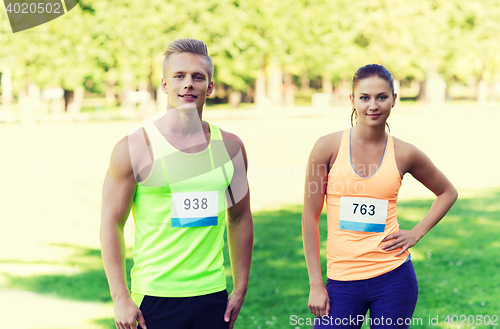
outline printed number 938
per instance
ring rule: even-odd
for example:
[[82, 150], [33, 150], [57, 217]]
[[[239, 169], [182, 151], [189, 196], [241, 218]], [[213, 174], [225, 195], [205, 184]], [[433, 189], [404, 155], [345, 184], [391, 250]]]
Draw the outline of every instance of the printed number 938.
[[185, 200], [184, 198], [184, 209], [187, 210], [197, 210], [201, 208], [202, 209], [207, 209], [208, 207], [208, 202], [207, 198], [202, 198], [201, 201], [197, 198], [190, 199], [186, 198]]
[[376, 211], [375, 205], [370, 205], [355, 203], [353, 203], [354, 209], [353, 214], [356, 214], [357, 210], [361, 215], [365, 215], [374, 216], [375, 214], [375, 209]]

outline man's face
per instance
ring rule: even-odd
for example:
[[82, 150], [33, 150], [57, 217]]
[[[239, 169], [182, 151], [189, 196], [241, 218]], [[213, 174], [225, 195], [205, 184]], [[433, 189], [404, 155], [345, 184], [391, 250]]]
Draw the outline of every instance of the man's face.
[[164, 92], [168, 94], [168, 105], [167, 109], [175, 108], [184, 109], [193, 109], [193, 104], [199, 112], [201, 111], [205, 102], [207, 96], [211, 94], [213, 90], [213, 82], [208, 80], [208, 62], [204, 56], [190, 53], [180, 53], [170, 57], [168, 66], [164, 73], [164, 77], [162, 80], [162, 88]]

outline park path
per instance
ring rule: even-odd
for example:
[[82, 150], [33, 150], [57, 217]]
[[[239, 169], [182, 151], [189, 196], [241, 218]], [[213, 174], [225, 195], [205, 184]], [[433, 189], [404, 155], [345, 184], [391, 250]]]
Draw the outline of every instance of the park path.
[[[8, 276], [24, 277], [55, 273], [71, 275], [83, 270], [71, 262], [76, 247], [94, 251], [99, 249], [98, 235], [101, 187], [113, 145], [139, 122], [123, 121], [119, 122], [49, 123], [31, 126], [9, 125], [0, 126], [0, 187], [0, 201], [2, 208], [0, 238], [0, 308], [4, 314], [14, 314], [19, 320], [12, 323], [6, 317], [6, 322], [17, 328], [93, 328], [92, 319], [112, 318], [112, 306], [97, 301], [82, 302], [11, 289], [8, 285]], [[330, 132], [341, 130], [349, 126], [350, 109], [332, 109], [321, 111], [308, 108], [273, 108], [263, 110], [207, 111], [204, 118], [237, 135], [245, 142], [249, 160], [249, 178], [253, 210], [277, 208], [302, 202], [305, 164], [309, 153], [317, 138]], [[500, 110], [480, 110], [470, 106], [465, 107], [451, 106], [438, 109], [413, 107], [395, 109], [389, 121], [392, 134], [421, 148], [459, 189], [462, 196], [500, 187], [500, 175], [496, 174], [500, 158], [498, 150], [500, 135], [497, 127], [500, 120]], [[410, 177], [405, 177], [400, 198], [420, 198], [433, 196]], [[127, 244], [133, 244], [133, 226], [129, 223], [126, 229]]]

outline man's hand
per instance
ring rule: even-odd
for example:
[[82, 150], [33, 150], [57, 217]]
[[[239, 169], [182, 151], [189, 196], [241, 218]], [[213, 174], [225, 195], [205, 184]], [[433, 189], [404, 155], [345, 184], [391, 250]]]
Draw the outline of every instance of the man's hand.
[[310, 291], [309, 300], [308, 304], [310, 313], [314, 314], [317, 317], [322, 317], [329, 314], [330, 310], [330, 302], [328, 294], [324, 286], [317, 287], [311, 287]]
[[382, 240], [382, 242], [386, 242], [392, 240], [392, 241], [382, 246], [385, 251], [392, 251], [401, 248], [399, 252], [394, 255], [399, 256], [407, 250], [415, 245], [419, 240], [418, 236], [412, 231], [405, 230], [401, 230], [393, 234], [388, 235], [387, 237]]
[[136, 305], [131, 298], [125, 298], [125, 299], [114, 302], [114, 314], [115, 322], [117, 329], [137, 329], [137, 321], [142, 329], [147, 329], [145, 320], [140, 309]]
[[233, 291], [230, 296], [229, 296], [225, 314], [224, 315], [224, 320], [225, 322], [229, 322], [229, 329], [232, 329], [241, 309], [245, 296], [244, 294], [240, 294]]

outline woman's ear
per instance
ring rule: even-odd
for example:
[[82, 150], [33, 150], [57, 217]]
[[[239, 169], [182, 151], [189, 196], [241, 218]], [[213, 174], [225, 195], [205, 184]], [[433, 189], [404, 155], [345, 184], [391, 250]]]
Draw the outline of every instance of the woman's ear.
[[398, 95], [399, 94], [395, 93], [394, 92], [393, 101], [392, 107], [394, 107], [395, 106]]

